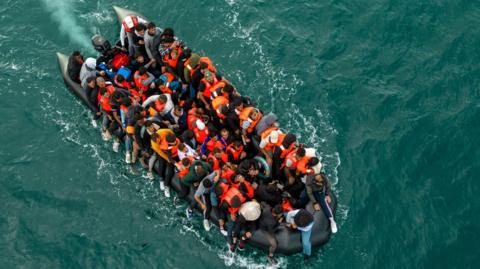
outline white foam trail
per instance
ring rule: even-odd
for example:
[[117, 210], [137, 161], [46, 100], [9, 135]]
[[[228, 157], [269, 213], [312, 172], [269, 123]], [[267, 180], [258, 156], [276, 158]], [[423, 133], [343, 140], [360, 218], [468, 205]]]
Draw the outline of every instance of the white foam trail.
[[59, 25], [59, 30], [64, 34], [68, 36], [71, 41], [81, 46], [90, 52], [93, 52], [89, 37], [86, 33], [83, 27], [79, 26], [72, 11], [73, 1], [69, 0], [41, 0], [49, 13], [50, 12], [52, 17]]

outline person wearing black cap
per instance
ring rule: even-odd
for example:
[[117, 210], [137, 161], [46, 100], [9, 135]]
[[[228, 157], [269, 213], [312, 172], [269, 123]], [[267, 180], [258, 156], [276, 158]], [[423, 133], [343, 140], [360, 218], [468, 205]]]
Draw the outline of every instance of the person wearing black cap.
[[293, 210], [287, 213], [286, 217], [286, 221], [289, 227], [301, 231], [303, 248], [304, 260], [307, 261], [311, 254], [311, 244], [310, 240], [312, 229], [314, 224], [314, 220], [313, 216], [310, 212], [305, 209], [296, 209], [298, 210]]

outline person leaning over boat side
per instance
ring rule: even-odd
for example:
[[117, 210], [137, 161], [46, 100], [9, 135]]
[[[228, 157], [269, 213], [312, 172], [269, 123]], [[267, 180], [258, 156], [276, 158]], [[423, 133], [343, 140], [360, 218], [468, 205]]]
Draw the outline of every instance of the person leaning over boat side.
[[[190, 190], [197, 187], [202, 179], [213, 171], [210, 165], [204, 161], [196, 160], [191, 166], [188, 173], [181, 180], [181, 185], [180, 183], [181, 190], [179, 194], [178, 194], [180, 198], [186, 197], [190, 192]], [[190, 203], [190, 206], [186, 210], [186, 215], [188, 219], [192, 219], [193, 213], [192, 209], [195, 204], [195, 200]]]
[[311, 243], [310, 241], [312, 230], [314, 223], [314, 219], [312, 214], [305, 209], [299, 209], [290, 211], [286, 215], [286, 222], [290, 228], [295, 229], [301, 231], [301, 238], [303, 247], [304, 261], [307, 261], [311, 254]]
[[241, 112], [239, 116], [240, 122], [240, 126], [242, 133], [242, 139], [244, 142], [244, 144], [249, 144], [251, 141], [252, 134], [254, 129], [257, 124], [261, 119], [263, 116], [260, 110], [254, 107], [245, 107]]
[[332, 233], [337, 233], [337, 226], [333, 216], [332, 211], [329, 205], [331, 203], [331, 199], [330, 195], [331, 191], [331, 187], [325, 175], [321, 173], [318, 174], [308, 175], [306, 179], [306, 187], [303, 191], [300, 196], [300, 207], [304, 207], [309, 201], [311, 201], [315, 210], [318, 211], [322, 210], [326, 217], [329, 219]]
[[277, 239], [276, 241], [275, 231], [279, 224], [283, 216], [282, 214], [283, 212], [281, 205], [278, 205], [273, 208], [267, 205], [265, 205], [262, 210], [258, 225], [260, 230], [264, 231], [266, 238], [269, 243], [269, 250], [267, 258], [272, 265], [275, 265], [279, 262], [274, 258], [274, 254], [277, 248], [278, 244]]
[[[234, 223], [234, 227], [232, 233], [232, 241], [235, 246], [237, 242], [239, 242], [238, 247], [239, 250], [243, 250], [245, 246], [245, 241], [252, 237], [253, 232], [258, 229], [258, 220], [261, 214], [261, 209], [260, 204], [256, 201], [250, 201], [243, 204], [240, 209], [237, 217]], [[232, 247], [229, 248], [232, 249]]]
[[[138, 16], [134, 15], [130, 15], [125, 17], [122, 23], [122, 24], [120, 32], [120, 42], [123, 49], [124, 50], [129, 52], [129, 56], [133, 56], [135, 52], [134, 38], [133, 34], [134, 36], [135, 27], [140, 24], [145, 24], [148, 22], [147, 21]], [[128, 48], [125, 46], [128, 45]]]
[[[203, 225], [205, 230], [208, 231], [210, 230], [210, 215], [212, 208], [210, 197], [210, 193], [214, 182], [218, 181], [220, 177], [220, 171], [214, 171], [204, 178], [202, 180], [199, 184], [197, 189], [194, 194], [194, 198], [200, 207], [203, 212]], [[193, 209], [193, 207], [190, 208]]]
[[84, 62], [84, 58], [83, 57], [79, 51], [74, 51], [71, 55], [68, 60], [67, 71], [69, 78], [73, 81], [80, 84], [81, 83], [80, 76], [80, 71]]

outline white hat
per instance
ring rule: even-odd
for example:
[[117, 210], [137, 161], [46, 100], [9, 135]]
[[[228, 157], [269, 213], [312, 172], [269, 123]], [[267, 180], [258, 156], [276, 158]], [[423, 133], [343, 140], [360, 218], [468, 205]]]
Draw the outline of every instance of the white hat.
[[88, 67], [90, 69], [95, 69], [96, 65], [96, 59], [94, 58], [89, 57], [91, 58], [87, 58], [85, 62], [86, 67]]
[[253, 221], [257, 220], [260, 216], [261, 212], [260, 204], [258, 202], [254, 201], [250, 201], [243, 204], [242, 205], [240, 208], [239, 213], [248, 221]]
[[205, 129], [205, 125], [204, 122], [199, 119], [197, 119], [195, 123], [197, 127], [199, 130], [203, 130]]
[[278, 141], [279, 132], [275, 130], [271, 132], [269, 136], [269, 139], [271, 143], [277, 143]]

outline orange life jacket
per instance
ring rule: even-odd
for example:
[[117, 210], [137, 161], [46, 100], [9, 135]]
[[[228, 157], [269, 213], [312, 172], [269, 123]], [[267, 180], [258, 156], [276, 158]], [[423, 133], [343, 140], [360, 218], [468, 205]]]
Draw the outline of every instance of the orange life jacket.
[[234, 183], [232, 181], [232, 177], [235, 173], [236, 172], [229, 168], [225, 170], [222, 170], [221, 177], [221, 178], [225, 178], [230, 184]]
[[231, 153], [232, 157], [233, 157], [234, 161], [239, 161], [241, 155], [243, 151], [244, 147], [245, 146], [241, 145], [240, 149], [234, 149], [236, 148], [232, 145], [234, 144], [231, 144], [227, 146], [227, 152]]
[[221, 113], [220, 114], [220, 109], [219, 109], [221, 105], [228, 106], [229, 104], [229, 99], [223, 96], [219, 96], [215, 98], [214, 98], [211, 103], [213, 108], [216, 112], [217, 116], [221, 119], [225, 119], [227, 117]]
[[204, 126], [206, 127], [202, 130], [201, 130], [197, 127], [193, 128], [192, 132], [193, 131], [195, 135], [195, 137], [198, 143], [202, 144], [205, 141], [209, 134], [209, 131], [207, 126]]
[[293, 207], [288, 199], [284, 198], [282, 202], [282, 206], [283, 212], [288, 212], [294, 209], [293, 208]]
[[219, 141], [213, 141], [212, 139], [207, 142], [206, 147], [209, 152], [213, 152], [215, 148], [218, 148], [224, 150], [225, 148], [224, 149], [224, 144]]
[[236, 208], [232, 208], [231, 205], [232, 200], [234, 197], [238, 197], [240, 200], [242, 204], [246, 201], [246, 199], [244, 195], [235, 187], [234, 188], [233, 186], [229, 188], [227, 192], [222, 195], [221, 199], [221, 203], [225, 202], [229, 205], [228, 210], [231, 215], [234, 215], [239, 211], [240, 207]]
[[282, 169], [286, 167], [286, 163], [289, 159], [292, 163], [291, 167], [287, 167], [290, 169], [296, 169], [298, 162], [297, 158], [296, 157], [297, 149], [291, 151], [286, 157], [283, 163], [282, 162], [281, 169]]
[[169, 65], [170, 67], [175, 68], [177, 66], [178, 60], [182, 52], [181, 48], [177, 48], [174, 50], [177, 50], [177, 55], [176, 59], [172, 59], [169, 52], [164, 57], [163, 61]]
[[254, 194], [254, 189], [248, 181], [243, 181], [245, 182], [233, 184], [233, 186], [239, 189], [242, 184], [244, 185], [247, 190], [246, 196], [251, 199], [253, 198]]
[[297, 162], [296, 166], [297, 172], [300, 172], [304, 174], [310, 174], [314, 173], [314, 170], [310, 168], [307, 168], [307, 164], [311, 157], [305, 156], [304, 156]]
[[230, 187], [230, 184], [224, 181], [225, 180], [220, 180], [217, 184], [220, 188], [222, 191], [222, 195], [220, 196], [220, 200], [222, 196], [227, 193]]
[[134, 75], [134, 82], [138, 90], [143, 90], [144, 92], [148, 90], [150, 86], [151, 85], [144, 85], [143, 82], [149, 78], [148, 74], [146, 74], [139, 76], [139, 72], [141, 72], [137, 70]]
[[[200, 65], [200, 64], [195, 65], [197, 66], [191, 66], [190, 63], [190, 59], [188, 59], [184, 64], [184, 68], [186, 68], [188, 69], [190, 73], [190, 77], [192, 77], [195, 71], [199, 69]], [[212, 61], [207, 57], [201, 57], [199, 61], [199, 63], [202, 62], [204, 62], [208, 64], [208, 69], [212, 72], [216, 73], [216, 69], [213, 65]]]
[[[284, 138], [285, 138], [285, 134], [281, 133], [280, 132], [278, 136], [278, 140], [276, 143], [272, 143], [269, 141], [267, 141], [267, 144], [264, 149], [268, 151], [271, 150], [272, 150], [277, 146], [281, 146]], [[265, 140], [270, 135], [272, 131], [276, 131], [280, 130], [276, 127], [269, 127], [271, 128], [267, 128], [261, 135], [261, 139]]]
[[101, 96], [100, 99], [100, 104], [102, 108], [102, 110], [107, 112], [111, 112], [112, 110], [111, 106], [109, 102], [109, 98], [108, 98], [105, 96]]
[[227, 154], [223, 153], [220, 159], [220, 160], [215, 157], [213, 153], [212, 153], [208, 156], [207, 161], [211, 161], [213, 165], [213, 170], [219, 170], [221, 167], [221, 162], [224, 163], [228, 162], [228, 158]]
[[252, 107], [245, 107], [241, 112], [239, 116], [240, 122], [240, 127], [242, 127], [244, 121], [249, 121], [250, 123], [250, 124], [247, 130], [247, 133], [251, 133], [255, 127], [262, 117], [263, 116], [261, 112], [259, 110], [256, 120], [252, 120], [249, 116], [250, 112], [254, 110], [256, 108]]
[[286, 148], [282, 145], [279, 146], [279, 147], [281, 151], [280, 157], [281, 159], [285, 159], [287, 155], [291, 153], [294, 149], [295, 151], [295, 143], [291, 143], [291, 145], [287, 148]]
[[[133, 15], [131, 15], [125, 18], [124, 17], [123, 24], [124, 28], [126, 32], [132, 32], [133, 29], [139, 24], [137, 16]], [[133, 24], [133, 27], [129, 27], [128, 23], [130, 19]]]
[[187, 116], [187, 120], [188, 128], [191, 130], [193, 130], [193, 124], [199, 117], [197, 115], [197, 108], [194, 107], [189, 110]]
[[162, 112], [164, 109], [166, 105], [166, 103], [164, 103], [162, 104], [159, 100], [158, 98], [154, 103], [155, 104], [155, 108], [158, 112]]
[[163, 72], [165, 73], [161, 74], [167, 78], [167, 81], [165, 83], [165, 87], [160, 91], [165, 94], [172, 94], [173, 92], [173, 91], [170, 87], [169, 89], [170, 84], [175, 78], [175, 77], [172, 73], [168, 72]]
[[[179, 177], [182, 178], [186, 176], [188, 174], [190, 166], [189, 167], [185, 167], [183, 166], [181, 160], [179, 163], [180, 168], [178, 174]], [[187, 156], [185, 157], [189, 159], [191, 164], [193, 163], [194, 159], [192, 156]]]
[[214, 79], [212, 83], [211, 83], [204, 78], [200, 81], [205, 85], [205, 88], [202, 94], [205, 98], [213, 99], [212, 96], [212, 92], [216, 91], [217, 89], [222, 88], [226, 85], [225, 84], [223, 81], [219, 81], [216, 77], [216, 75], [212, 75], [214, 76]]

